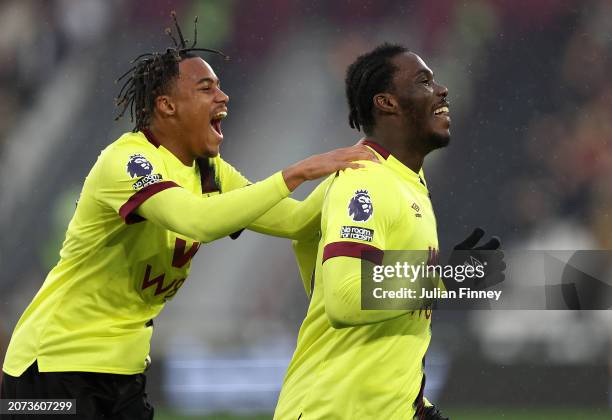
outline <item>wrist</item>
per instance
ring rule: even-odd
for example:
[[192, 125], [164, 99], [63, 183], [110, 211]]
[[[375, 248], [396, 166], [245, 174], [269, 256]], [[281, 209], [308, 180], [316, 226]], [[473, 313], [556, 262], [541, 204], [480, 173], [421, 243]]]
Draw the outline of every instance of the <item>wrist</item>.
[[299, 164], [295, 164], [283, 170], [282, 173], [283, 178], [287, 187], [291, 191], [293, 191], [306, 180], [306, 177], [304, 176], [302, 168], [300, 168]]

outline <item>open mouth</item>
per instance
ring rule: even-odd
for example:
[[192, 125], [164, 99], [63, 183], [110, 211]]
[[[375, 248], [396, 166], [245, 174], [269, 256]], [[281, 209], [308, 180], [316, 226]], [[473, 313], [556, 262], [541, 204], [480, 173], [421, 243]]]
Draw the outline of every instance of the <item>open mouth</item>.
[[221, 120], [227, 117], [227, 113], [226, 111], [222, 111], [217, 113], [212, 117], [212, 118], [210, 123], [213, 130], [221, 137], [223, 137], [223, 135], [221, 129]]
[[440, 121], [447, 129], [451, 121], [449, 113], [449, 107], [448, 103], [442, 102], [442, 103], [437, 105], [435, 109], [433, 110], [433, 114], [434, 118]]
[[438, 116], [440, 115], [444, 115], [448, 116], [449, 114], [449, 107], [445, 105], [439, 107], [434, 110], [434, 115]]

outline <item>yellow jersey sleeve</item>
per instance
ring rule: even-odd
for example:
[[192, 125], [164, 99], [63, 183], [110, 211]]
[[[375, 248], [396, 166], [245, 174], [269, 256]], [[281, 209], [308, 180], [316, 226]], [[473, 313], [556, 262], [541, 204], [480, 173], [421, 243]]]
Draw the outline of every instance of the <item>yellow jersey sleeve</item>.
[[127, 142], [108, 148], [102, 152], [96, 164], [94, 174], [94, 198], [104, 206], [109, 207], [121, 216], [128, 225], [142, 220], [142, 217], [135, 213], [136, 209], [145, 201], [153, 195], [168, 188], [177, 187], [176, 183], [168, 178], [163, 161], [158, 155], [154, 147], [140, 144], [132, 144]]
[[290, 194], [280, 171], [271, 176], [246, 188], [240, 188], [226, 193], [205, 197], [191, 193], [181, 188], [168, 189], [153, 196], [142, 204], [138, 212], [147, 219], [166, 229], [205, 243], [224, 237], [247, 226]]
[[368, 259], [377, 264], [382, 261], [383, 252], [387, 245], [387, 237], [393, 226], [398, 216], [398, 207], [394, 201], [393, 187], [385, 184], [382, 173], [384, 169], [371, 162], [364, 162], [365, 168], [354, 170], [349, 169], [341, 172], [330, 188], [323, 208], [322, 221], [323, 244], [324, 248], [322, 261], [325, 262], [331, 258], [343, 256]]
[[[324, 181], [302, 202], [288, 197], [282, 200], [255, 221], [247, 226], [248, 229], [264, 234], [293, 239], [311, 238], [319, 230], [321, 210], [325, 193], [334, 176], [330, 176]], [[223, 193], [252, 185], [252, 183], [230, 164], [218, 156], [210, 160], [218, 176], [217, 184]], [[236, 232], [231, 237], [236, 237], [241, 232]]]
[[325, 195], [333, 179], [333, 174], [318, 185], [312, 193], [307, 198], [302, 201], [295, 200], [291, 198], [285, 198], [262, 216], [248, 226], [249, 229], [264, 234], [288, 238], [295, 240], [302, 239], [311, 240], [314, 236], [318, 236], [320, 228], [321, 212]]

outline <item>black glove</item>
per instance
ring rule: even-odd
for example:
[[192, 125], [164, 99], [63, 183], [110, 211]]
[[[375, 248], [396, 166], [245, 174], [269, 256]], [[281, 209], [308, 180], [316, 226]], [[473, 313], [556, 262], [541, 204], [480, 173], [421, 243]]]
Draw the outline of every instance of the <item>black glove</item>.
[[[480, 246], [476, 246], [485, 233], [482, 228], [476, 228], [465, 240], [455, 246], [447, 264], [456, 268], [453, 276], [445, 276], [443, 279], [446, 290], [456, 290], [462, 287], [466, 287], [475, 290], [482, 290], [487, 289], [503, 281], [505, 277], [504, 272], [506, 266], [503, 253], [500, 249], [501, 243], [500, 239], [494, 235], [488, 242]], [[469, 277], [464, 269], [468, 266], [472, 266], [476, 272], [484, 272], [484, 276], [475, 275]], [[464, 275], [457, 275], [461, 270]]]
[[419, 420], [450, 420], [450, 418], [446, 417], [434, 406], [425, 407], [423, 411], [422, 416], [419, 416]]

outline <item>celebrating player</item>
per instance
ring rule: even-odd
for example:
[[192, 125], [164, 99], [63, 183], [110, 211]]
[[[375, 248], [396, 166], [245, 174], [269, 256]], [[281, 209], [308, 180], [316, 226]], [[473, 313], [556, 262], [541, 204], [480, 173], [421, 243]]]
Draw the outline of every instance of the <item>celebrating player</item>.
[[[305, 283], [311, 297], [308, 312], [299, 332], [297, 347], [287, 371], [274, 417], [279, 420], [300, 419], [445, 419], [424, 397], [423, 361], [430, 339], [430, 311], [388, 310], [361, 310], [361, 257], [379, 264], [386, 250], [438, 250], [436, 222], [422, 168], [425, 155], [449, 144], [450, 136], [448, 89], [434, 81], [433, 73], [419, 56], [398, 45], [384, 44], [358, 58], [348, 69], [345, 82], [349, 108], [349, 123], [352, 128], [363, 129], [367, 137], [363, 142], [379, 156], [380, 165], [364, 163], [364, 168], [342, 171], [331, 185], [325, 199], [321, 219], [321, 236], [316, 257], [309, 260], [308, 255], [315, 241], [296, 243], [296, 251], [303, 279], [314, 267], [314, 284]], [[473, 247], [482, 235], [478, 230], [469, 247]]]
[[57, 264], [19, 320], [9, 345], [3, 368], [2, 398], [75, 398], [78, 418], [150, 419], [154, 411], [146, 400], [144, 371], [147, 364], [153, 321], [168, 300], [176, 294], [187, 277], [191, 260], [201, 244], [236, 233], [244, 228], [284, 237], [299, 238], [313, 226], [318, 229], [324, 186], [320, 187], [302, 203], [286, 197], [305, 180], [316, 179], [342, 169], [362, 167], [355, 160], [377, 159], [365, 146], [355, 146], [311, 157], [287, 168], [260, 182], [252, 184], [218, 155], [222, 139], [221, 120], [227, 116], [228, 96], [221, 90], [219, 80], [210, 65], [193, 53], [199, 51], [217, 52], [188, 46], [173, 15], [178, 39], [173, 47], [162, 53], [143, 54], [124, 76], [127, 80], [119, 95], [120, 117], [128, 108], [135, 119], [135, 131], [123, 135], [102, 152], [86, 179]]

